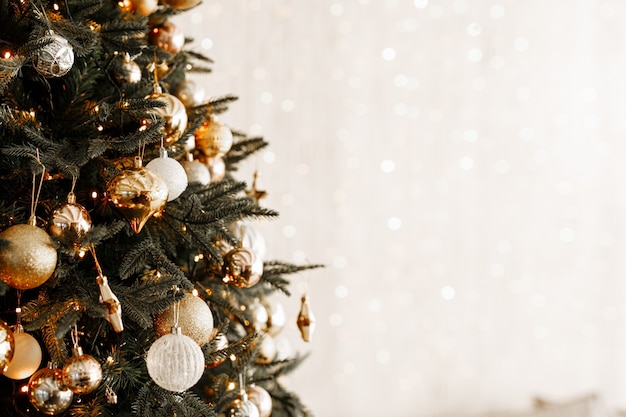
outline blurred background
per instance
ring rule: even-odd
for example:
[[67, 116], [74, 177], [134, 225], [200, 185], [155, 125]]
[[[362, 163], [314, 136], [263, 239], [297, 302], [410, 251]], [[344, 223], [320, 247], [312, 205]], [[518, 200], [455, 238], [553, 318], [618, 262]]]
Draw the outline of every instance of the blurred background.
[[[269, 191], [262, 204], [280, 211], [280, 219], [261, 224], [270, 258], [303, 263], [324, 263], [327, 268], [295, 275], [292, 297], [279, 298], [291, 321], [278, 340], [282, 349], [311, 353], [306, 362], [290, 376], [289, 383], [318, 417], [429, 416], [471, 416], [493, 410], [525, 409], [536, 395], [561, 401], [596, 392], [612, 410], [626, 408], [626, 2], [615, 0], [208, 0], [176, 21], [193, 41], [188, 47], [214, 59], [213, 73], [193, 78], [209, 97], [231, 94], [241, 97], [221, 119], [233, 128], [266, 138], [271, 145], [239, 171], [239, 179], [250, 181], [258, 170], [258, 188]], [[311, 343], [301, 341], [295, 322], [302, 292], [307, 292], [318, 323]]]

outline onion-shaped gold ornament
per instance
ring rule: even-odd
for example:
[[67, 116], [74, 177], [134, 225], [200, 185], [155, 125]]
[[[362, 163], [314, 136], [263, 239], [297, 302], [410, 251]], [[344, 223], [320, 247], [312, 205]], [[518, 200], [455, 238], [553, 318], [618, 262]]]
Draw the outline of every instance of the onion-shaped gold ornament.
[[168, 198], [168, 191], [166, 183], [159, 177], [151, 171], [142, 166], [141, 158], [136, 157], [134, 167], [124, 170], [114, 177], [107, 185], [107, 195], [108, 199], [113, 205], [128, 221], [132, 229], [135, 233], [139, 233], [149, 218], [162, 209]]
[[172, 95], [165, 92], [156, 84], [152, 93], [146, 99], [158, 100], [166, 105], [162, 107], [156, 107], [150, 110], [150, 113], [155, 115], [164, 119], [165, 123], [162, 129], [163, 137], [163, 146], [168, 146], [177, 142], [182, 136], [187, 126], [188, 118], [185, 106], [179, 99]]
[[257, 256], [253, 250], [246, 248], [240, 247], [232, 250], [225, 255], [223, 259], [224, 263], [223, 265], [224, 281], [239, 288], [248, 288], [259, 282], [263, 273], [263, 261]]
[[40, 286], [51, 277], [56, 267], [57, 259], [57, 252], [49, 235], [42, 229], [35, 225], [35, 219], [31, 218], [28, 224], [20, 224], [12, 226], [0, 233], [0, 238], [8, 242], [7, 246], [0, 249], [0, 279], [8, 285], [15, 289], [26, 290]]

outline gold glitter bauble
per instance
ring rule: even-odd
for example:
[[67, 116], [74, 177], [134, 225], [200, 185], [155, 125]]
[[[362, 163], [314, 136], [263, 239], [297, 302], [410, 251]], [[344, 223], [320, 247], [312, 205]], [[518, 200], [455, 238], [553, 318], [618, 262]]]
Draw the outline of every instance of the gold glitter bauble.
[[4, 321], [0, 320], [0, 374], [6, 371], [9, 364], [14, 356], [15, 345], [14, 334], [10, 327]]
[[166, 183], [159, 177], [151, 171], [141, 166], [141, 160], [137, 158], [134, 167], [129, 169], [124, 170], [112, 179], [107, 186], [107, 195], [108, 199], [114, 206], [129, 222], [132, 229], [135, 233], [139, 233], [149, 218], [163, 208], [168, 198], [168, 191]]
[[148, 34], [148, 42], [172, 54], [176, 54], [182, 50], [185, 42], [185, 37], [183, 31], [169, 21], [166, 21], [158, 26], [153, 27]]
[[158, 100], [166, 105], [162, 107], [156, 107], [150, 110], [150, 113], [160, 117], [164, 119], [165, 123], [161, 130], [164, 135], [163, 144], [167, 146], [174, 144], [182, 137], [187, 126], [188, 118], [185, 106], [180, 100], [171, 94], [160, 92], [154, 92], [145, 99]]
[[62, 370], [57, 368], [42, 368], [31, 376], [28, 385], [28, 396], [30, 401], [35, 407], [40, 412], [47, 415], [59, 415], [68, 409], [72, 403], [73, 398], [73, 394], [71, 390], [63, 384], [62, 378], [63, 374]]
[[239, 288], [248, 288], [254, 285], [260, 281], [263, 271], [263, 262], [251, 249], [240, 247], [232, 250], [223, 257], [223, 265], [224, 281]]
[[29, 224], [18, 224], [10, 227], [0, 234], [0, 238], [7, 241], [8, 245], [0, 250], [0, 279], [13, 288], [21, 290], [27, 290], [40, 286], [52, 276], [57, 264], [57, 252], [50, 237], [42, 228]]
[[[179, 311], [178, 325], [184, 335], [192, 338], [198, 345], [203, 346], [211, 340], [213, 325], [213, 315], [207, 303], [201, 298], [188, 292], [180, 302], [178, 307]], [[175, 305], [174, 305], [156, 316], [154, 322], [155, 333], [160, 337], [171, 332], [171, 330], [174, 325]]]
[[216, 156], [222, 156], [228, 152], [232, 146], [233, 142], [233, 136], [231, 130], [224, 124], [216, 120], [208, 120], [201, 125], [195, 132], [195, 137], [196, 149], [200, 151], [203, 155], [210, 158]]
[[246, 392], [248, 396], [249, 401], [256, 405], [259, 411], [259, 417], [269, 417], [272, 411], [273, 405], [272, 399], [270, 395], [265, 389], [257, 385], [253, 385], [246, 388]]

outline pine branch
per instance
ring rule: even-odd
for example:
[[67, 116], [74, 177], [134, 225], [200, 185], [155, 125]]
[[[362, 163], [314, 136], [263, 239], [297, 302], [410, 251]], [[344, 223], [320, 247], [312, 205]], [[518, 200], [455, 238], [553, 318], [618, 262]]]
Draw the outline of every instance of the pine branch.
[[0, 59], [0, 94], [3, 94], [5, 90], [9, 84], [17, 75], [26, 61], [26, 60], [23, 56], [15, 55], [8, 58], [4, 58]]

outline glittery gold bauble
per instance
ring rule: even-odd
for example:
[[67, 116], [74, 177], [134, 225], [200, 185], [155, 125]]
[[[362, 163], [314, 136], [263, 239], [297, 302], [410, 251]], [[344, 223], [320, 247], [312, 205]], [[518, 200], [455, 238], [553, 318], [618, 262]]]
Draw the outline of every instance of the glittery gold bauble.
[[165, 21], [164, 23], [151, 29], [148, 35], [148, 42], [172, 54], [176, 54], [182, 50], [185, 42], [185, 37], [183, 31], [169, 21]]
[[73, 394], [71, 390], [63, 384], [62, 377], [63, 373], [61, 369], [48, 367], [41, 369], [31, 376], [28, 385], [28, 396], [30, 401], [40, 413], [48, 415], [59, 415], [69, 408], [73, 399]]
[[[84, 237], [87, 232], [91, 229], [92, 224], [90, 216], [87, 210], [81, 205], [76, 203], [76, 199], [74, 194], [70, 193], [66, 203], [56, 208], [53, 212], [48, 229], [50, 234], [54, 237], [65, 239], [69, 237], [80, 238]], [[84, 248], [78, 248], [78, 244], [75, 242], [76, 249], [86, 249]]]
[[73, 49], [69, 42], [64, 38], [50, 30], [48, 30], [42, 39], [46, 44], [36, 53], [33, 64], [37, 72], [46, 77], [60, 77], [68, 73], [72, 67], [74, 62], [74, 54]]
[[15, 380], [21, 380], [29, 377], [40, 368], [42, 357], [42, 351], [40, 346], [36, 339], [31, 335], [23, 331], [20, 325], [14, 333], [15, 347], [15, 352], [11, 361], [3, 375]]
[[202, 0], [164, 0], [164, 3], [172, 8], [177, 9], [188, 9], [194, 7], [199, 4]]
[[[213, 325], [213, 315], [207, 303], [201, 298], [188, 292], [180, 302], [178, 307], [179, 311], [178, 324], [183, 334], [192, 338], [198, 345], [203, 346], [211, 340]], [[176, 305], [174, 305], [156, 316], [154, 322], [155, 333], [160, 337], [171, 332], [174, 322]]]
[[158, 100], [166, 105], [162, 107], [156, 107], [150, 110], [150, 113], [160, 117], [164, 119], [165, 123], [162, 128], [162, 132], [164, 136], [163, 141], [164, 145], [167, 146], [174, 144], [181, 138], [187, 126], [188, 118], [185, 106], [180, 100], [171, 94], [160, 92], [155, 92], [148, 96], [147, 99]]
[[10, 327], [4, 321], [0, 320], [0, 374], [6, 371], [9, 364], [14, 356], [15, 345], [14, 334]]
[[29, 224], [18, 224], [10, 227], [0, 234], [0, 238], [7, 241], [8, 245], [0, 250], [0, 279], [11, 287], [22, 290], [28, 290], [39, 286], [49, 279], [56, 267], [57, 259], [57, 252], [50, 237], [42, 228]]
[[260, 281], [263, 271], [263, 262], [251, 249], [240, 247], [232, 250], [225, 255], [223, 259], [223, 265], [224, 281], [239, 288], [248, 288], [254, 285]]
[[134, 168], [124, 170], [112, 179], [107, 186], [107, 195], [108, 199], [114, 206], [129, 222], [132, 229], [135, 233], [139, 233], [149, 218], [156, 213], [161, 210], [167, 201], [168, 195], [168, 191], [167, 186], [163, 180], [151, 171], [141, 166], [141, 160], [137, 157]]
[[85, 394], [90, 393], [97, 389], [101, 382], [103, 377], [102, 370], [100, 363], [92, 356], [84, 353], [81, 347], [74, 347], [73, 354], [67, 361], [63, 367], [63, 382], [74, 394]]
[[216, 156], [222, 156], [228, 152], [232, 146], [233, 142], [233, 136], [231, 130], [224, 124], [216, 120], [208, 120], [201, 125], [195, 132], [195, 138], [196, 148], [205, 156], [210, 158]]
[[246, 392], [248, 396], [249, 401], [256, 405], [259, 411], [259, 417], [268, 417], [271, 415], [273, 404], [272, 399], [270, 395], [265, 389], [257, 385], [253, 385], [246, 388]]

